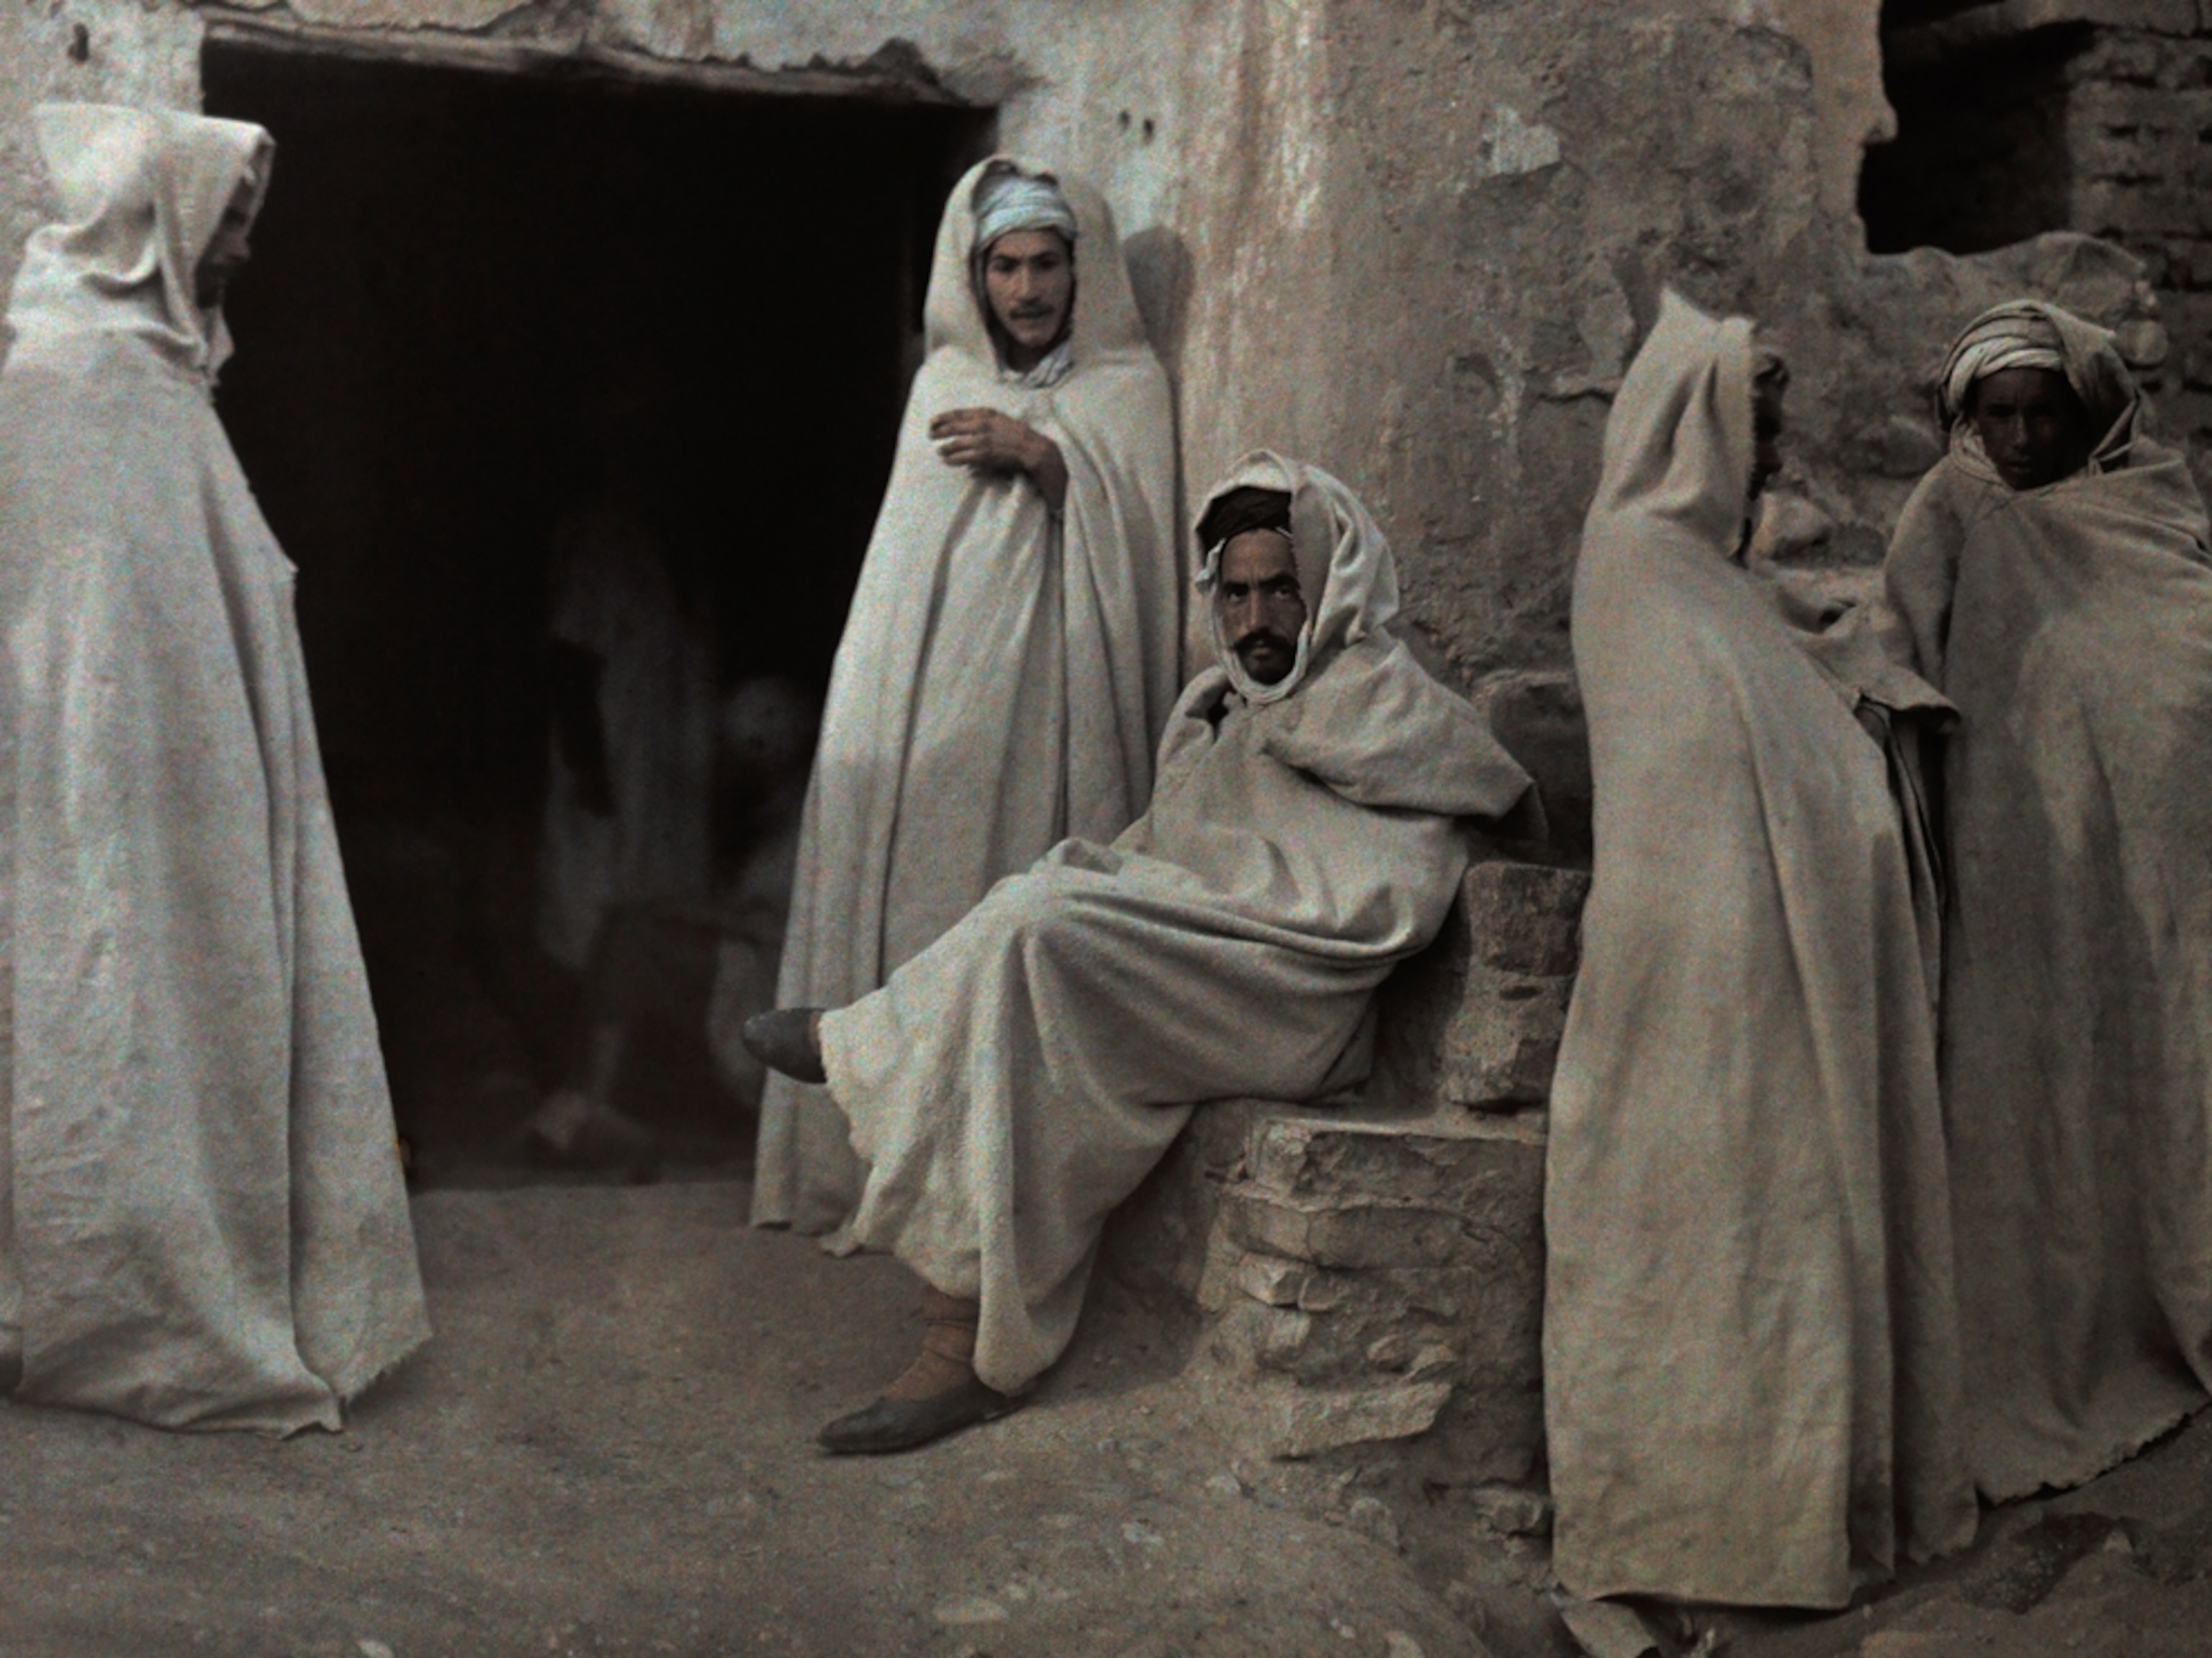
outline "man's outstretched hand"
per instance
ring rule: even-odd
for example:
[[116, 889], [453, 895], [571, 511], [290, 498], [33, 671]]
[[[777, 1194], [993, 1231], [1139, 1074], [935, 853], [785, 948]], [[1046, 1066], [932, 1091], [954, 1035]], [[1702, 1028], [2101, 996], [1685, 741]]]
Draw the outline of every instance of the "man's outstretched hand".
[[942, 412], [932, 418], [927, 433], [947, 465], [978, 471], [1023, 472], [1031, 479], [1055, 514], [1063, 508], [1068, 481], [1066, 464], [1057, 445], [1036, 430], [1000, 411], [986, 408], [963, 408]]

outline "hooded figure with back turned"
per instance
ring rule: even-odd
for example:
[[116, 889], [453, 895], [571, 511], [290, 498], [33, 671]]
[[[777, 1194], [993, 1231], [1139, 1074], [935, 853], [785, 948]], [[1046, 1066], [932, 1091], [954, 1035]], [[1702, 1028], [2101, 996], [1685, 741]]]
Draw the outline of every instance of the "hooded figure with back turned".
[[36, 129], [65, 217], [31, 238], [6, 314], [12, 344], [0, 381], [0, 1356], [25, 1399], [111, 1411], [164, 1427], [276, 1430], [341, 1426], [343, 1405], [423, 1341], [428, 1332], [377, 1033], [323, 776], [293, 608], [294, 571], [261, 516], [211, 404], [213, 377], [228, 348], [220, 302], [268, 185], [273, 143], [252, 125], [100, 106], [45, 105]]

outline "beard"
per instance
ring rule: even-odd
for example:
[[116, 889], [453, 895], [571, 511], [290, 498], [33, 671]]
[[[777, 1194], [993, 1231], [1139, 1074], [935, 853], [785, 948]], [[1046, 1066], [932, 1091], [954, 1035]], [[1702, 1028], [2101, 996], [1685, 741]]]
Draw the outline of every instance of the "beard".
[[[1238, 639], [1233, 648], [1239, 661], [1251, 675], [1263, 683], [1275, 683], [1289, 672], [1296, 659], [1296, 643], [1270, 629], [1257, 629]], [[1264, 653], [1261, 662], [1255, 662], [1255, 655]], [[1277, 670], [1270, 674], [1263, 674], [1262, 667]]]

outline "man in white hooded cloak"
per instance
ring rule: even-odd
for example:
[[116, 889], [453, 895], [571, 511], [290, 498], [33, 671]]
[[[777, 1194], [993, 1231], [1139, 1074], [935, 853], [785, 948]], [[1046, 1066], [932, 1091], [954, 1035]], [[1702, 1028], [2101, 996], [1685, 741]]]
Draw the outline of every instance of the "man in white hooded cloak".
[[1504, 817], [1528, 791], [1528, 780], [1469, 704], [1429, 676], [1388, 630], [1398, 605], [1394, 563], [1379, 528], [1348, 489], [1321, 470], [1259, 451], [1213, 491], [1200, 522], [1220, 659], [1186, 690], [1167, 723], [1150, 809], [1109, 844], [1073, 837], [992, 894], [874, 993], [831, 1012], [786, 1009], [753, 1020], [747, 1038], [767, 1063], [827, 1080], [870, 1169], [853, 1230], [860, 1243], [895, 1253], [926, 1282], [924, 1356], [878, 1401], [823, 1430], [832, 1451], [894, 1451], [998, 1414], [1059, 1356], [1072, 1335], [1103, 1222], [1170, 1145], [1196, 1102], [1241, 1095], [1306, 1100], [1358, 1080], [1367, 1061], [1362, 1025], [1375, 987], [1442, 925], [1470, 854], [1462, 820]]
[[[1142, 332], [1111, 215], [1102, 196], [1081, 180], [1000, 156], [976, 166], [956, 185], [942, 216], [926, 306], [927, 355], [909, 398], [890, 483], [835, 661], [805, 814], [779, 984], [783, 1005], [842, 1005], [866, 995], [951, 927], [1002, 876], [1024, 869], [1067, 835], [1109, 842], [1143, 810], [1152, 787], [1152, 751], [1180, 684], [1181, 609], [1174, 534], [1176, 470], [1169, 387]], [[822, 1090], [772, 1076], [763, 1096], [752, 1221], [817, 1233], [836, 1229], [854, 1211], [864, 1179], [844, 1118]]]
[[32, 236], [6, 314], [14, 342], [0, 379], [0, 1345], [25, 1399], [108, 1411], [167, 1428], [338, 1428], [343, 1404], [424, 1340], [428, 1327], [377, 1034], [322, 774], [292, 607], [293, 571], [258, 511], [210, 403], [213, 375], [227, 350], [219, 300], [267, 184], [273, 143], [252, 125], [98, 106], [42, 105], [37, 134], [66, 217]]

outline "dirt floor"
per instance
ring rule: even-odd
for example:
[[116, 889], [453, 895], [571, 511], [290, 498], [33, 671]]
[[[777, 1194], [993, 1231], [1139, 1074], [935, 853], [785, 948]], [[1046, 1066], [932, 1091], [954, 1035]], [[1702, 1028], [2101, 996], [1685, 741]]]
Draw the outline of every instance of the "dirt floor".
[[[1481, 1539], [1449, 1504], [1421, 1514], [1355, 1469], [1250, 1465], [1233, 1453], [1233, 1402], [1212, 1399], [1188, 1375], [1183, 1343], [1137, 1308], [1108, 1305], [1027, 1408], [1005, 1422], [905, 1458], [839, 1461], [813, 1450], [812, 1430], [898, 1370], [915, 1338], [910, 1280], [884, 1259], [831, 1259], [805, 1240], [744, 1230], [741, 1186], [685, 1184], [432, 1192], [416, 1200], [437, 1339], [361, 1405], [349, 1432], [289, 1440], [166, 1435], [95, 1417], [19, 1406], [0, 1412], [0, 1657], [194, 1653], [368, 1658], [592, 1653], [1180, 1658], [1528, 1658], [1570, 1651], [1520, 1558]], [[2200, 1655], [2212, 1645], [2212, 1433], [2200, 1428], [2071, 1497], [1999, 1515], [1974, 1554], [1840, 1618], [1730, 1620], [1703, 1648], [1759, 1658], [1936, 1658], [1950, 1653]]]

